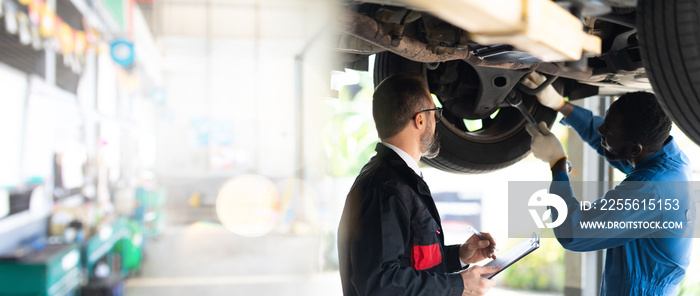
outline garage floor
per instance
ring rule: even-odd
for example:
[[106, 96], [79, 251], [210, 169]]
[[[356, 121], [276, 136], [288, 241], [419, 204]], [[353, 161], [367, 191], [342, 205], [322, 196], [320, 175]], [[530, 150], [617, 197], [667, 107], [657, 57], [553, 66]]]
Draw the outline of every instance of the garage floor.
[[[211, 220], [213, 209], [207, 208], [187, 209], [180, 213], [169, 211], [170, 215], [179, 219], [170, 219], [172, 225], [157, 239], [149, 241], [147, 258], [140, 275], [127, 280], [125, 294], [129, 296], [177, 296], [244, 295], [275, 296], [284, 295], [297, 296], [334, 295], [341, 296], [340, 279], [337, 271], [321, 271], [319, 253], [322, 239], [318, 236], [291, 236], [273, 233], [260, 238], [245, 238], [231, 233], [220, 225], [210, 222], [201, 222]], [[561, 295], [549, 293], [530, 293], [494, 288], [488, 295], [514, 296], [519, 295]], [[198, 222], [192, 221], [202, 219]]]
[[[319, 263], [318, 252], [321, 240], [318, 236], [290, 236], [272, 233], [260, 238], [246, 238], [233, 234], [218, 224], [207, 222], [188, 223], [182, 219], [175, 225], [170, 225], [160, 238], [149, 241], [147, 257], [140, 276], [131, 278], [126, 283], [126, 296], [187, 295], [340, 295], [340, 281], [337, 272], [319, 272]], [[188, 213], [168, 213], [172, 216], [177, 217], [206, 218], [213, 210], [204, 207], [203, 209], [187, 209]], [[215, 219], [203, 219], [211, 221]]]

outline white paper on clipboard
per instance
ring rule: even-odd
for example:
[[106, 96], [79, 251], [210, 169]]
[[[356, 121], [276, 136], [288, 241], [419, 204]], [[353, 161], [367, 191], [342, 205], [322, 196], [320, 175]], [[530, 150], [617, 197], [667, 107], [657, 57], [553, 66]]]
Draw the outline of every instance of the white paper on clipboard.
[[500, 268], [498, 272], [491, 274], [482, 274], [482, 277], [490, 279], [533, 251], [540, 247], [540, 237], [537, 233], [533, 233], [531, 236], [525, 239], [506, 251], [498, 255], [496, 259], [484, 265], [486, 267], [499, 266]]

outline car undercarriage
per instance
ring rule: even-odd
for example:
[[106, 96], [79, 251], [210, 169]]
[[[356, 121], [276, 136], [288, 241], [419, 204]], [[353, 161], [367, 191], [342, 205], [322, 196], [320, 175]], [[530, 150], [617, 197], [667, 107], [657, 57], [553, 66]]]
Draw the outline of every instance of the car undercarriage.
[[[539, 104], [534, 95], [538, 91], [525, 88], [519, 81], [533, 71], [546, 75], [556, 90], [571, 101], [597, 95], [619, 95], [632, 91], [654, 91], [671, 118], [693, 141], [700, 142], [700, 119], [688, 114], [700, 110], [700, 90], [680, 90], [670, 79], [697, 80], [700, 75], [700, 23], [686, 14], [700, 10], [700, 1], [555, 1], [543, 0], [522, 2], [509, 0], [487, 1], [464, 0], [456, 1], [432, 1], [409, 0], [403, 1], [347, 2], [337, 21], [339, 34], [336, 50], [341, 54], [345, 69], [373, 70], [375, 85], [392, 74], [403, 72], [423, 72], [432, 92], [445, 109], [445, 120], [438, 127], [443, 148], [437, 158], [423, 161], [442, 170], [460, 173], [483, 173], [511, 165], [529, 154], [529, 137], [524, 128], [526, 122], [522, 115], [505, 100], [513, 92], [522, 97], [523, 105], [537, 121], [545, 121], [550, 128], [555, 118], [555, 112]], [[481, 127], [475, 130], [468, 128], [464, 120], [481, 120]], [[688, 23], [670, 22], [663, 16], [688, 17]], [[670, 38], [669, 32], [686, 32], [687, 38]], [[374, 69], [369, 69], [369, 55], [376, 55]], [[472, 14], [472, 19], [466, 21], [458, 16]], [[693, 88], [700, 87], [699, 83], [688, 83]]]

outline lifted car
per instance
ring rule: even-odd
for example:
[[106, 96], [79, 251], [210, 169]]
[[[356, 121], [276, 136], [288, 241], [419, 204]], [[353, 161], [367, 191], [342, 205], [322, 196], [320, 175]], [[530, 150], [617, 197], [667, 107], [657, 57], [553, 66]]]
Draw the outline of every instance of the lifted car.
[[521, 79], [534, 71], [545, 75], [558, 92], [572, 100], [598, 95], [618, 95], [631, 91], [653, 89], [667, 113], [684, 133], [700, 144], [700, 0], [583, 0], [561, 1], [539, 0], [522, 1], [518, 0], [370, 0], [347, 2], [338, 19], [339, 29], [342, 33], [337, 48], [343, 55], [346, 68], [368, 70], [368, 56], [375, 53], [374, 74], [375, 85], [392, 74], [403, 72], [419, 72], [424, 74], [430, 89], [444, 109], [443, 120], [436, 126], [441, 138], [441, 152], [435, 159], [422, 159], [427, 164], [446, 171], [461, 173], [483, 173], [503, 168], [517, 162], [529, 154], [530, 137], [525, 130], [526, 121], [520, 112], [509, 103], [508, 96], [522, 98], [522, 104], [537, 121], [544, 121], [551, 127], [557, 113], [539, 104], [535, 96], [539, 89], [529, 89], [520, 83]]

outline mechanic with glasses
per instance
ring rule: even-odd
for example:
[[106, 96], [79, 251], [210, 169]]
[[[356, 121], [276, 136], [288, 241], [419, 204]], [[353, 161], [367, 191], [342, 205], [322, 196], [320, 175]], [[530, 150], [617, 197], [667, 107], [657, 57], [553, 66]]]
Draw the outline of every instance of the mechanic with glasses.
[[[590, 111], [567, 102], [550, 85], [537, 96], [542, 104], [563, 114], [565, 118], [562, 122], [573, 128], [579, 136], [609, 162], [611, 166], [626, 174], [625, 180], [601, 197], [597, 196], [588, 210], [582, 209], [573, 192], [567, 173], [567, 155], [560, 141], [549, 131], [544, 122], [540, 123], [539, 130], [530, 126], [526, 127], [532, 138], [531, 149], [535, 157], [549, 163], [554, 178], [549, 191], [563, 198], [569, 209], [564, 223], [553, 229], [557, 239], [565, 249], [580, 252], [606, 250], [605, 263], [599, 295], [676, 295], [689, 265], [695, 221], [695, 206], [690, 189], [691, 171], [689, 160], [670, 135], [671, 123], [653, 93], [643, 92], [627, 93], [611, 104], [605, 117], [595, 116]], [[542, 76], [533, 73], [523, 83], [533, 88], [546, 79]], [[621, 222], [626, 226], [600, 229], [590, 229], [580, 225], [602, 225]], [[645, 227], [644, 221], [649, 225], [662, 225], [666, 222], [674, 222], [675, 227]], [[552, 212], [552, 221], [556, 220], [559, 213]]]
[[416, 120], [415, 119], [417, 115], [424, 112], [429, 112], [434, 111], [435, 122], [438, 123], [440, 122], [442, 118], [442, 114], [443, 110], [442, 108], [433, 108], [431, 109], [427, 109], [419, 111], [412, 119]]
[[485, 240], [473, 235], [464, 244], [445, 246], [441, 221], [427, 184], [423, 179], [418, 163], [421, 157], [432, 158], [439, 153], [439, 142], [435, 127], [442, 117], [442, 109], [436, 108], [424, 79], [417, 73], [392, 75], [378, 85], [373, 96], [373, 115], [380, 140], [376, 147], [377, 154], [364, 166], [347, 196], [338, 231], [338, 243], [340, 272], [344, 296], [367, 295], [426, 295], [434, 296], [483, 295], [494, 285], [494, 281], [480, 276], [497, 272], [499, 268], [475, 266], [467, 269], [468, 265], [489, 258], [496, 258], [493, 254], [495, 242], [488, 233], [483, 233]]

